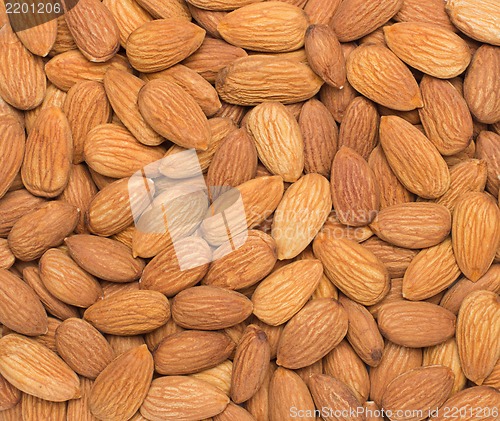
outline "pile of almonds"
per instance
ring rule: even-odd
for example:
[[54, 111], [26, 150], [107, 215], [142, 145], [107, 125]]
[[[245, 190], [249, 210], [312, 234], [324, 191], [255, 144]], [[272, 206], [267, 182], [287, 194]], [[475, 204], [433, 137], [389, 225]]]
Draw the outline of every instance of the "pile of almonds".
[[208, 421], [341, 421], [500, 420], [500, 4], [499, 0], [80, 0], [63, 15], [15, 33], [11, 1], [0, 0], [0, 389], [0, 421]]

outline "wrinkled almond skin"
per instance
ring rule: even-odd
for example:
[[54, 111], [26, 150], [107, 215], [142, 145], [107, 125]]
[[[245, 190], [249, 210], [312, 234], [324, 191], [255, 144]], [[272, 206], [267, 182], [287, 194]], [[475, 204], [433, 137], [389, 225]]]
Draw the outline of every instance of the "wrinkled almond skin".
[[339, 89], [343, 87], [347, 81], [346, 76], [345, 61], [341, 46], [334, 31], [328, 25], [312, 25], [307, 28], [305, 40], [305, 48], [308, 62], [311, 67], [325, 82], [331, 86]]
[[451, 0], [446, 3], [446, 10], [449, 15], [452, 22], [458, 29], [470, 37], [476, 40], [495, 45], [500, 45], [500, 36], [498, 30], [500, 29], [498, 21], [494, 18], [500, 11], [500, 7], [495, 0], [488, 0], [481, 2], [480, 7], [474, 2], [470, 0]]
[[140, 410], [142, 415], [148, 420], [179, 419], [191, 420], [209, 418], [220, 413], [225, 409], [229, 402], [229, 397], [216, 387], [202, 380], [185, 376], [168, 376], [154, 379], [151, 386]]
[[471, 58], [471, 52], [466, 42], [452, 31], [431, 24], [419, 22], [403, 22], [384, 27], [385, 39], [389, 47], [398, 57], [409, 65], [432, 76], [444, 79], [449, 79], [460, 75], [469, 65]]
[[173, 19], [160, 19], [146, 23], [131, 33], [127, 42], [127, 56], [132, 66], [139, 71], [149, 73], [166, 69], [181, 61], [196, 51], [203, 41], [206, 32], [201, 28], [183, 19]]
[[39, 196], [52, 198], [60, 194], [67, 185], [73, 157], [73, 143], [70, 125], [63, 111], [57, 106], [41, 111], [27, 139], [24, 160], [21, 170], [22, 180], [28, 191]]
[[272, 1], [254, 3], [241, 7], [222, 18], [217, 25], [217, 29], [222, 38], [233, 45], [250, 50], [268, 52], [282, 52], [293, 51], [303, 46], [305, 34], [308, 24], [308, 18], [304, 11], [298, 7], [282, 2]]
[[276, 242], [278, 259], [282, 260], [294, 258], [306, 248], [308, 244], [312, 241], [323, 225], [331, 211], [332, 203], [330, 192], [330, 186], [327, 179], [318, 174], [307, 174], [294, 183], [285, 193], [274, 214], [271, 234]]
[[175, 296], [172, 306], [172, 316], [175, 322], [182, 327], [190, 329], [207, 330], [215, 330], [222, 329], [233, 326], [243, 321], [252, 313], [253, 307], [252, 302], [242, 294], [217, 287], [209, 286], [197, 286], [199, 287], [188, 288]]
[[474, 282], [486, 273], [493, 262], [500, 239], [500, 211], [497, 204], [485, 194], [480, 192], [472, 192], [462, 196], [455, 206], [453, 217], [452, 235], [453, 249], [458, 265], [465, 276]]
[[384, 341], [378, 329], [378, 327], [373, 317], [365, 307], [341, 295], [339, 299], [340, 304], [345, 310], [348, 317], [349, 325], [347, 332], [347, 339], [361, 359], [367, 364], [372, 367], [378, 366], [382, 358], [384, 347]]
[[356, 415], [357, 408], [362, 406], [361, 404], [353, 394], [347, 385], [331, 376], [324, 374], [315, 374], [310, 377], [308, 385], [317, 408], [321, 408], [325, 407], [330, 408], [335, 408], [348, 414], [353, 410], [354, 416], [338, 418], [334, 416], [325, 416], [325, 421], [345, 420], [350, 419], [354, 421], [363, 421], [364, 415]]
[[404, 0], [401, 8], [394, 18], [396, 21], [405, 22], [424, 22], [438, 25], [456, 32], [456, 28], [452, 24], [445, 10], [445, 4], [439, 0]]
[[73, 206], [61, 201], [51, 201], [38, 209], [26, 214], [17, 221], [12, 228], [8, 236], [9, 246], [16, 258], [25, 261], [30, 261], [39, 258], [49, 248], [58, 246], [63, 242], [64, 238], [74, 230], [78, 222], [79, 216], [78, 210]]
[[[279, 421], [285, 419], [290, 416], [290, 407], [300, 408], [306, 411], [314, 411], [315, 407], [312, 397], [304, 381], [294, 371], [279, 367], [274, 373], [270, 383], [269, 398], [270, 403], [269, 416], [269, 421]], [[313, 417], [297, 417], [302, 421], [312, 421]]]
[[476, 141], [476, 157], [482, 160], [487, 166], [487, 177], [486, 188], [492, 195], [497, 197], [499, 196], [500, 182], [498, 175], [500, 171], [500, 134], [489, 131], [482, 131], [479, 135]]
[[[139, 110], [148, 124], [157, 132], [161, 135], [182, 147], [206, 150], [208, 146], [210, 135], [207, 119], [200, 106], [196, 103], [195, 99], [176, 84], [162, 79], [157, 79], [149, 82], [140, 90], [138, 97]], [[161, 108], [152, 104], [162, 103]]]
[[374, 401], [380, 407], [383, 395], [389, 383], [400, 375], [415, 368], [421, 367], [422, 363], [422, 350], [418, 348], [409, 348], [397, 345], [391, 342], [387, 341], [384, 350], [383, 356], [379, 365], [370, 369], [370, 399]]
[[420, 83], [420, 87], [424, 103], [424, 107], [419, 110], [419, 114], [427, 136], [431, 142], [435, 145], [439, 152], [444, 155], [453, 155], [462, 151], [469, 145], [473, 135], [473, 126], [471, 114], [464, 99], [454, 87], [447, 81], [437, 79], [427, 75], [422, 78]]
[[4, 411], [14, 407], [21, 399], [21, 391], [20, 391], [8, 382], [0, 374], [0, 410]]
[[257, 325], [249, 325], [245, 330], [239, 342], [234, 355], [230, 395], [233, 402], [238, 403], [244, 402], [251, 398], [257, 391], [263, 383], [269, 365], [270, 357], [270, 345], [266, 334]]
[[343, 293], [353, 300], [364, 305], [372, 305], [383, 299], [389, 290], [389, 274], [382, 262], [370, 251], [354, 241], [342, 238], [337, 239], [322, 233], [313, 241], [313, 251], [323, 264], [327, 276]]
[[101, 331], [108, 334], [125, 336], [138, 335], [149, 332], [165, 324], [170, 319], [170, 306], [166, 297], [162, 294], [156, 291], [129, 291], [109, 297], [94, 304], [85, 311], [84, 318], [95, 327]]
[[295, 369], [306, 367], [318, 361], [339, 344], [347, 332], [348, 320], [347, 314], [341, 305], [333, 299], [313, 299], [301, 309], [286, 325], [281, 335], [277, 353], [277, 364], [286, 368]]
[[476, 291], [469, 294], [462, 303], [460, 309], [458, 316], [457, 329], [457, 344], [462, 368], [467, 378], [479, 385], [483, 383], [485, 379], [492, 371], [497, 361], [500, 357], [500, 352], [499, 341], [500, 335], [499, 331], [500, 327], [500, 304], [498, 295], [490, 291]]
[[54, 353], [44, 346], [33, 340], [17, 334], [10, 334], [3, 337], [0, 341], [0, 374], [13, 385], [24, 392], [39, 398], [56, 402], [61, 402], [80, 397], [80, 386], [78, 376], [71, 370], [69, 366]]
[[101, 298], [103, 293], [99, 282], [93, 277], [83, 270], [64, 252], [59, 249], [53, 248], [46, 251], [40, 259], [39, 264], [40, 272], [40, 276], [44, 285], [51, 294], [60, 300], [68, 304], [83, 308], [87, 308]]
[[153, 359], [145, 344], [130, 350], [113, 360], [101, 373], [97, 378], [92, 386], [89, 403], [92, 414], [101, 419], [127, 420], [134, 415], [144, 401], [152, 380], [154, 368]]
[[441, 196], [448, 190], [450, 183], [450, 177], [448, 167], [437, 149], [426, 136], [409, 123], [398, 116], [381, 117], [380, 130], [380, 141], [387, 159], [393, 171], [404, 186], [410, 191], [424, 198], [433, 199]]
[[84, 270], [99, 278], [112, 282], [130, 282], [139, 278], [144, 268], [144, 262], [140, 259], [133, 257], [130, 249], [117, 241], [111, 239], [89, 235], [81, 235], [70, 236], [65, 241], [71, 256]]
[[257, 288], [252, 295], [253, 309], [254, 314], [262, 321], [270, 325], [275, 326], [281, 325], [292, 318], [304, 305], [311, 296], [319, 282], [323, 272], [323, 266], [317, 259], [312, 260], [301, 260], [288, 264], [273, 272], [259, 284]]
[[15, 222], [28, 212], [36, 210], [46, 202], [43, 198], [33, 195], [25, 189], [24, 189], [7, 192], [0, 202], [0, 237], [7, 238], [8, 235]]
[[353, 226], [364, 226], [369, 224], [375, 217], [380, 205], [379, 192], [377, 184], [373, 173], [367, 162], [354, 150], [346, 146], [342, 146], [336, 154], [332, 165], [331, 180], [331, 190], [334, 208], [339, 221], [346, 225]]
[[[250, 230], [244, 243], [237, 249], [227, 254], [231, 245], [227, 242], [220, 246], [214, 253], [214, 260], [210, 265], [202, 283], [208, 285], [218, 286], [229, 289], [238, 290], [251, 286], [260, 281], [272, 271], [277, 259], [276, 245], [274, 239], [269, 235], [257, 230]], [[259, 265], [255, 265], [255, 261], [259, 261]]]
[[392, 303], [386, 304], [379, 309], [377, 320], [381, 332], [386, 338], [395, 343], [403, 346], [417, 348], [436, 345], [447, 340], [454, 335], [456, 318], [452, 313], [439, 306], [425, 302], [417, 302], [401, 301]]
[[294, 182], [299, 178], [303, 170], [304, 162], [304, 146], [299, 124], [285, 106], [277, 102], [264, 102], [253, 109], [247, 121], [246, 127], [249, 133], [254, 140], [259, 158], [270, 172], [276, 175], [280, 175], [285, 182]]
[[102, 334], [84, 320], [75, 318], [69, 318], [59, 325], [56, 331], [55, 342], [57, 348], [57, 352], [74, 371], [81, 375], [94, 380], [100, 373], [114, 358], [113, 350]]
[[402, 0], [378, 0], [370, 2], [365, 2], [361, 0], [349, 0], [341, 3], [331, 22], [332, 27], [341, 42], [346, 42], [358, 39], [372, 32], [379, 27], [383, 25], [397, 13], [401, 7], [403, 2]]
[[2, 53], [0, 55], [0, 95], [9, 104], [21, 110], [29, 110], [34, 108], [42, 102], [46, 91], [46, 85], [42, 59], [34, 55], [26, 49], [11, 28], [9, 24], [4, 24], [0, 30], [0, 44]]
[[384, 209], [380, 212], [370, 226], [374, 233], [381, 239], [397, 246], [406, 248], [415, 249], [431, 247], [440, 243], [448, 236], [451, 228], [451, 216], [449, 211], [444, 206], [432, 203], [416, 202], [390, 206]]
[[321, 102], [313, 98], [304, 103], [301, 109], [299, 120], [299, 124], [301, 131], [304, 144], [304, 173], [318, 173], [328, 178], [330, 175], [331, 165], [335, 154], [337, 150], [338, 133], [337, 125], [333, 117], [325, 106]]
[[47, 315], [39, 299], [33, 289], [12, 273], [4, 269], [0, 269], [0, 286], [1, 290], [0, 299], [1, 304], [0, 309], [0, 322], [5, 326], [12, 330], [25, 335], [34, 336], [45, 334], [48, 328], [48, 324]]
[[[414, 369], [402, 374], [389, 383], [382, 397], [382, 407], [388, 410], [395, 411], [393, 410], [415, 411], [416, 415], [404, 416], [392, 419], [410, 421], [416, 421], [426, 418], [436, 408], [442, 405], [449, 395], [452, 389], [454, 376], [452, 371], [447, 367], [437, 365]], [[418, 410], [422, 411], [423, 415], [418, 414]], [[411, 389], [411, 393], [407, 392]]]
[[66, 420], [66, 412], [67, 404], [64, 402], [53, 402], [46, 400], [27, 394], [23, 394], [22, 401], [22, 419], [26, 421], [35, 421], [41, 419], [50, 419], [56, 421], [62, 421]]
[[461, 273], [456, 261], [453, 251], [451, 239], [448, 238], [441, 243], [435, 246], [422, 250], [415, 256], [404, 274], [403, 287], [403, 297], [410, 300], [424, 300], [430, 298], [444, 290], [451, 285], [458, 278]]
[[[219, 72], [216, 82], [216, 88], [222, 100], [231, 104], [242, 105], [256, 105], [264, 101], [278, 101], [284, 104], [293, 103], [309, 99], [319, 91], [323, 82], [310, 68], [301, 63], [273, 56], [254, 55], [236, 60]], [[266, 87], [253, 83], [254, 78], [266, 80]]]
[[217, 332], [209, 332], [188, 330], [170, 335], [160, 342], [154, 353], [155, 370], [160, 374], [167, 375], [181, 375], [190, 374], [212, 368], [223, 362], [231, 355], [234, 350], [235, 345], [227, 335]]
[[351, 85], [358, 91], [370, 99], [379, 104], [395, 110], [408, 111], [422, 107], [423, 103], [420, 91], [416, 81], [408, 68], [395, 54], [386, 47], [375, 44], [365, 44], [356, 48], [347, 58], [347, 78]]

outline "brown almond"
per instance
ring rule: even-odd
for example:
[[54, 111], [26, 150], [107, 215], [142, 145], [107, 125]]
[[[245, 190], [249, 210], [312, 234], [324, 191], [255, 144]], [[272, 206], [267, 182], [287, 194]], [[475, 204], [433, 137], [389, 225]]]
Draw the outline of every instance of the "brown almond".
[[487, 177], [486, 188], [491, 194], [498, 197], [499, 196], [500, 182], [498, 175], [500, 171], [500, 135], [490, 131], [482, 131], [477, 138], [476, 143], [476, 157], [484, 161], [487, 165]]
[[456, 318], [451, 312], [437, 305], [423, 302], [400, 301], [386, 304], [379, 309], [378, 315], [377, 319], [380, 331], [390, 341], [403, 346], [417, 348], [436, 345], [445, 341], [454, 335]]
[[152, 380], [154, 368], [153, 359], [145, 344], [132, 349], [113, 360], [101, 373], [96, 379], [92, 387], [89, 400], [89, 404], [92, 414], [101, 419], [106, 419], [127, 420], [134, 415], [143, 402], [147, 394]]
[[95, 379], [99, 374], [113, 359], [114, 355], [111, 347], [102, 334], [95, 328], [85, 321], [77, 318], [69, 318], [59, 325], [56, 331], [55, 340], [58, 353], [71, 368], [80, 375], [93, 379]]
[[182, 327], [190, 329], [207, 330], [217, 330], [236, 325], [246, 319], [252, 312], [253, 306], [251, 301], [243, 295], [239, 293], [212, 286], [200, 286], [189, 288], [180, 292], [174, 299], [172, 306], [172, 316], [175, 322]]
[[125, 336], [138, 335], [152, 331], [166, 323], [170, 317], [170, 306], [166, 297], [162, 294], [156, 291], [130, 291], [112, 296], [97, 302], [88, 308], [84, 314], [84, 318], [90, 323], [102, 332], [114, 335], [121, 335]]

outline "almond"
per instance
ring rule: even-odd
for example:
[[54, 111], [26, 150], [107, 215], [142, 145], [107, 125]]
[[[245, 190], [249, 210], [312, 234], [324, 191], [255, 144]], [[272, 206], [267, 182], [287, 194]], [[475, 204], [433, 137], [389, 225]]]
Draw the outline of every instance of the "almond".
[[111, 108], [107, 98], [105, 90], [101, 83], [93, 81], [82, 81], [77, 83], [69, 89], [63, 108], [68, 120], [71, 129], [73, 140], [73, 163], [79, 163], [83, 161], [84, 144], [88, 133], [96, 126], [110, 122], [111, 118]]
[[142, 415], [149, 420], [174, 419], [186, 419], [184, 420], [205, 419], [214, 416], [224, 411], [229, 402], [229, 398], [218, 388], [202, 380], [190, 377], [180, 376], [169, 376], [157, 378], [153, 381], [148, 393], [140, 410]]
[[389, 290], [389, 275], [384, 265], [372, 252], [352, 240], [341, 238], [336, 238], [320, 233], [313, 242], [313, 251], [323, 264], [327, 276], [346, 296], [363, 305], [372, 305], [383, 299]]
[[7, 410], [16, 406], [16, 404], [20, 401], [21, 397], [21, 392], [4, 379], [0, 374], [0, 409], [3, 411]]
[[173, 244], [168, 246], [158, 254], [147, 264], [141, 277], [141, 281], [140, 285], [141, 289], [158, 291], [170, 297], [175, 295], [185, 289], [193, 286], [199, 282], [207, 273], [212, 256], [212, 252], [209, 246], [202, 238], [194, 237], [188, 237]]
[[311, 296], [319, 282], [323, 271], [323, 265], [317, 260], [301, 260], [286, 265], [272, 273], [259, 284], [252, 296], [252, 300], [254, 307], [253, 313], [261, 320], [269, 325], [276, 326], [284, 323], [292, 318], [304, 305]]
[[46, 202], [43, 198], [35, 196], [24, 189], [8, 192], [7, 192], [0, 202], [0, 237], [6, 238], [16, 221], [20, 219], [24, 215], [41, 207]]
[[319, 174], [307, 174], [294, 183], [285, 193], [274, 214], [271, 235], [276, 240], [278, 258], [281, 260], [295, 257], [306, 248], [320, 230], [330, 213], [332, 205], [328, 180]]
[[[286, 104], [307, 100], [315, 95], [319, 90], [323, 82], [309, 67], [301, 63], [273, 56], [256, 55], [237, 59], [219, 72], [216, 82], [216, 88], [221, 99], [232, 104], [243, 105], [256, 105], [265, 101], [277, 101]], [[267, 80], [265, 86], [248, 82], [253, 80]]]
[[26, 49], [13, 31], [9, 24], [5, 24], [0, 30], [0, 42], [2, 54], [0, 54], [0, 95], [9, 104], [21, 110], [29, 110], [34, 108], [40, 104], [45, 96], [46, 86], [42, 59], [34, 55]]
[[73, 154], [73, 144], [70, 126], [66, 117], [60, 108], [53, 107], [41, 111], [27, 139], [24, 160], [21, 170], [22, 180], [27, 189], [33, 194], [51, 198], [61, 194], [68, 182]]
[[379, 208], [379, 193], [375, 178], [367, 162], [354, 150], [343, 145], [335, 156], [332, 166], [331, 179], [331, 191], [335, 210], [340, 222], [350, 226], [362, 226], [367, 225], [374, 219]]
[[[214, 253], [214, 260], [210, 265], [202, 283], [208, 285], [218, 286], [229, 289], [237, 290], [252, 286], [269, 274], [272, 270], [277, 260], [276, 245], [274, 239], [270, 236], [258, 230], [249, 230], [244, 243], [237, 250], [232, 250], [231, 243], [227, 242], [221, 245]], [[145, 276], [144, 274], [141, 281], [144, 282]], [[185, 271], [182, 276], [187, 277]], [[147, 273], [148, 267], [146, 267], [145, 274]], [[259, 264], [255, 265], [256, 260]]]
[[324, 356], [340, 343], [347, 332], [348, 320], [347, 314], [341, 305], [336, 301], [327, 298], [312, 300], [301, 309], [285, 326], [278, 345], [277, 364], [284, 367], [292, 369], [302, 368], [312, 364]]
[[[315, 406], [310, 393], [306, 385], [298, 375], [294, 371], [279, 367], [274, 373], [271, 381], [269, 393], [270, 406], [269, 411], [269, 421], [280, 421], [291, 416], [290, 411], [292, 407], [309, 414], [313, 414], [315, 410]], [[314, 419], [312, 416], [297, 417], [302, 421], [310, 421]]]
[[421, 80], [420, 87], [424, 104], [423, 108], [419, 109], [419, 114], [427, 137], [436, 147], [441, 154], [446, 155], [453, 155], [462, 151], [468, 146], [472, 138], [473, 132], [472, 118], [470, 112], [464, 99], [450, 82], [431, 77], [426, 75]]
[[25, 148], [25, 134], [23, 128], [16, 118], [11, 116], [2, 118], [2, 123], [0, 123], [0, 147], [4, 153], [0, 160], [0, 197], [3, 197], [13, 182], [21, 167], [23, 160]]
[[[317, 408], [335, 408], [335, 410], [331, 415], [327, 412], [323, 417], [325, 421], [346, 421], [349, 419], [355, 421], [362, 421], [364, 417], [362, 414], [358, 415], [358, 408], [362, 406], [361, 404], [352, 393], [350, 389], [342, 382], [326, 374], [315, 374], [310, 379], [308, 385]], [[336, 411], [340, 411], [339, 414], [347, 414], [340, 418], [334, 415]]]
[[270, 359], [270, 348], [267, 336], [260, 328], [255, 325], [248, 325], [238, 344], [234, 355], [230, 395], [233, 402], [238, 403], [244, 402], [251, 398], [257, 391], [263, 383], [268, 367]]
[[384, 342], [377, 325], [373, 317], [365, 307], [341, 295], [339, 301], [341, 305], [344, 309], [348, 317], [349, 324], [347, 332], [347, 339], [361, 359], [367, 364], [372, 367], [378, 366], [382, 358], [384, 347]]
[[449, 211], [444, 206], [432, 203], [417, 202], [415, 203], [406, 203], [398, 205], [394, 205], [384, 209], [380, 212], [370, 226], [374, 233], [381, 239], [397, 246], [406, 248], [415, 249], [431, 247], [440, 243], [448, 236], [451, 228], [451, 217]]
[[386, 304], [380, 308], [377, 319], [380, 331], [389, 340], [399, 345], [417, 348], [436, 345], [445, 341], [454, 335], [456, 318], [452, 313], [437, 305], [424, 302], [417, 302], [401, 301]]
[[47, 333], [48, 326], [47, 316], [42, 304], [31, 287], [27, 285], [19, 278], [10, 272], [4, 269], [0, 269], [0, 285], [2, 292], [0, 295], [1, 304], [0, 309], [0, 322], [5, 326], [19, 333], [26, 335], [35, 336]]
[[130, 34], [127, 43], [127, 56], [132, 66], [139, 71], [144, 72], [151, 72], [160, 71], [172, 66], [192, 54], [201, 44], [205, 36], [205, 31], [201, 28], [183, 19], [175, 18], [171, 19], [160, 19], [145, 23]]
[[304, 147], [299, 125], [288, 110], [281, 104], [277, 102], [264, 102], [253, 109], [247, 121], [247, 129], [255, 142], [259, 158], [272, 174], [283, 176], [284, 181], [292, 182], [297, 180], [302, 172], [304, 163], [304, 158], [303, 151]]
[[384, 46], [375, 44], [366, 44], [358, 47], [347, 57], [347, 77], [352, 86], [358, 91], [373, 101], [392, 109], [403, 111], [407, 111], [422, 107], [423, 103], [418, 85], [410, 71], [406, 66], [394, 53]]
[[359, 402], [365, 402], [368, 398], [370, 387], [368, 373], [363, 361], [359, 357], [347, 341], [343, 340], [330, 352], [323, 358], [323, 369], [324, 373], [331, 376], [344, 383], [350, 390]]
[[158, 18], [178, 18], [187, 21], [191, 20], [191, 15], [186, 3], [180, 0], [174, 0], [170, 2], [166, 3], [156, 0], [139, 0], [139, 5], [148, 11], [153, 17]]
[[69, 50], [56, 56], [46, 63], [45, 67], [45, 71], [49, 80], [61, 90], [66, 91], [70, 89], [73, 85], [82, 80], [92, 80], [100, 82], [102, 81], [106, 72], [110, 68], [115, 68], [131, 72], [130, 66], [124, 57], [117, 55], [104, 63], [96, 63], [88, 61], [78, 50]]
[[207, 330], [215, 330], [222, 329], [233, 326], [243, 321], [251, 314], [253, 307], [252, 302], [242, 294], [216, 287], [210, 286], [198, 286], [181, 291], [174, 299], [172, 306], [172, 316], [175, 322], [182, 327], [190, 329]]
[[471, 192], [462, 196], [455, 206], [453, 217], [452, 235], [453, 249], [458, 265], [465, 276], [474, 282], [486, 273], [493, 261], [500, 241], [500, 211], [496, 203], [482, 192]]
[[121, 335], [125, 336], [138, 335], [152, 331], [166, 323], [170, 317], [170, 307], [167, 298], [162, 294], [156, 291], [132, 291], [130, 292], [124, 292], [97, 302], [88, 308], [84, 314], [84, 318], [90, 323], [102, 332], [114, 335]]
[[341, 3], [331, 21], [331, 25], [341, 42], [346, 42], [356, 40], [370, 33], [387, 22], [398, 12], [402, 5], [403, 0], [379, 0], [367, 3], [360, 0], [349, 0]]
[[63, 242], [64, 238], [74, 230], [77, 224], [79, 216], [78, 209], [62, 201], [51, 201], [38, 209], [26, 214], [17, 221], [12, 228], [8, 236], [9, 246], [15, 256], [19, 259], [25, 261], [34, 260], [42, 256], [43, 253], [50, 248], [58, 246]]
[[115, 240], [89, 235], [75, 235], [66, 239], [65, 242], [69, 250], [71, 257], [86, 271], [99, 278], [113, 282], [130, 282], [139, 278], [144, 267], [144, 262], [140, 259], [134, 258], [129, 248]]
[[113, 124], [105, 124], [94, 127], [88, 134], [84, 146], [84, 158], [90, 168], [102, 175], [115, 178], [121, 178], [131, 176], [145, 166], [161, 159], [164, 155], [164, 150], [161, 146], [151, 147], [147, 146], [137, 141], [135, 137], [124, 127]]
[[49, 249], [44, 253], [39, 262], [40, 272], [40, 276], [44, 285], [51, 294], [65, 303], [79, 307], [87, 308], [102, 297], [102, 288], [97, 280], [79, 267], [67, 254], [58, 249]]
[[76, 318], [69, 318], [59, 325], [56, 331], [55, 341], [58, 353], [71, 368], [79, 374], [94, 380], [99, 374], [113, 359], [114, 355], [111, 347], [104, 337], [93, 327], [88, 323], [83, 320]]
[[446, 163], [434, 145], [420, 131], [399, 116], [381, 117], [380, 130], [380, 141], [385, 154], [392, 169], [398, 178], [407, 189], [423, 198], [436, 198], [443, 195], [448, 189], [450, 184], [450, 176]]
[[398, 57], [409, 65], [431, 76], [448, 79], [458, 76], [467, 68], [471, 60], [471, 52], [466, 42], [456, 34], [450, 30], [433, 24], [420, 22], [404, 22], [384, 27], [385, 38], [388, 46]]
[[305, 39], [305, 47], [308, 62], [313, 70], [328, 84], [333, 87], [341, 89], [347, 81], [346, 76], [345, 61], [340, 44], [334, 31], [328, 25], [315, 25], [308, 26]]
[[484, 386], [478, 386], [469, 388], [458, 393], [447, 400], [441, 407], [438, 414], [429, 419], [433, 421], [441, 421], [447, 418], [446, 414], [453, 409], [466, 416], [461, 418], [465, 421], [471, 421], [478, 416], [476, 415], [479, 408], [489, 408], [491, 416], [485, 415], [480, 417], [487, 421], [493, 421], [497, 416], [495, 413], [497, 403], [499, 399], [499, 392], [492, 388]]
[[56, 402], [61, 402], [80, 397], [80, 386], [78, 376], [53, 352], [44, 346], [33, 340], [17, 334], [10, 334], [3, 337], [0, 341], [0, 374], [13, 385], [24, 392], [39, 398]]
[[215, 421], [230, 421], [236, 419], [243, 421], [253, 421], [254, 417], [246, 410], [242, 407], [230, 402], [224, 411], [217, 415], [212, 419]]
[[456, 29], [451, 22], [445, 10], [445, 4], [439, 0], [404, 0], [400, 10], [394, 17], [395, 21], [408, 22], [424, 22], [439, 25], [444, 28], [449, 29], [455, 32]]
[[[157, 132], [161, 135], [182, 147], [206, 150], [210, 137], [210, 133], [206, 117], [202, 110], [193, 97], [176, 84], [162, 79], [157, 79], [149, 82], [140, 90], [138, 97], [138, 103], [140, 111], [147, 123]], [[162, 106], [158, 107], [159, 102]]]
[[460, 307], [458, 317], [456, 338], [460, 357], [461, 365], [466, 377], [475, 383], [481, 385], [486, 377], [491, 373], [497, 361], [500, 357], [499, 335], [500, 303], [496, 293], [489, 291], [474, 291], [465, 298]]
[[454, 376], [452, 372], [449, 368], [442, 366], [436, 365], [414, 369], [402, 374], [389, 383], [382, 397], [382, 406], [385, 410], [393, 412], [400, 409], [404, 413], [412, 413], [415, 415], [391, 416], [391, 420], [398, 420], [417, 421], [427, 418], [434, 409], [441, 406], [447, 399], [452, 389]]
[[147, 349], [146, 344], [132, 349], [118, 357], [105, 368], [97, 378], [92, 386], [89, 403], [92, 414], [101, 419], [127, 420], [132, 417], [142, 404], [148, 392], [153, 376], [153, 358]]
[[479, 41], [495, 45], [500, 45], [500, 37], [498, 31], [500, 29], [499, 24], [494, 17], [498, 15], [500, 7], [495, 0], [487, 0], [481, 3], [478, 8], [472, 0], [451, 0], [446, 3], [446, 9], [453, 24], [461, 31], [470, 37]]
[[155, 370], [160, 374], [167, 375], [173, 375], [190, 374], [212, 368], [223, 362], [230, 356], [234, 349], [234, 344], [228, 336], [222, 333], [189, 330], [170, 335], [160, 342], [154, 353]]
[[336, 122], [333, 117], [323, 103], [313, 98], [304, 103], [301, 109], [299, 120], [299, 124], [301, 131], [304, 144], [304, 173], [317, 173], [325, 177], [329, 178], [334, 155], [337, 150], [338, 131]]
[[425, 300], [435, 295], [449, 287], [458, 278], [461, 273], [453, 253], [452, 242], [449, 237], [441, 243], [435, 246], [422, 250], [413, 258], [404, 275], [403, 286], [403, 297], [410, 300]]
[[476, 157], [480, 159], [487, 164], [487, 178], [486, 187], [489, 192], [495, 196], [499, 197], [500, 181], [498, 175], [500, 171], [500, 135], [490, 131], [482, 131], [479, 135], [476, 141]]
[[243, 6], [225, 16], [217, 25], [217, 29], [222, 38], [231, 44], [240, 47], [256, 51], [273, 52], [283, 52], [296, 50], [304, 45], [304, 38], [308, 23], [307, 15], [299, 7], [279, 1], [267, 1], [254, 3]]

